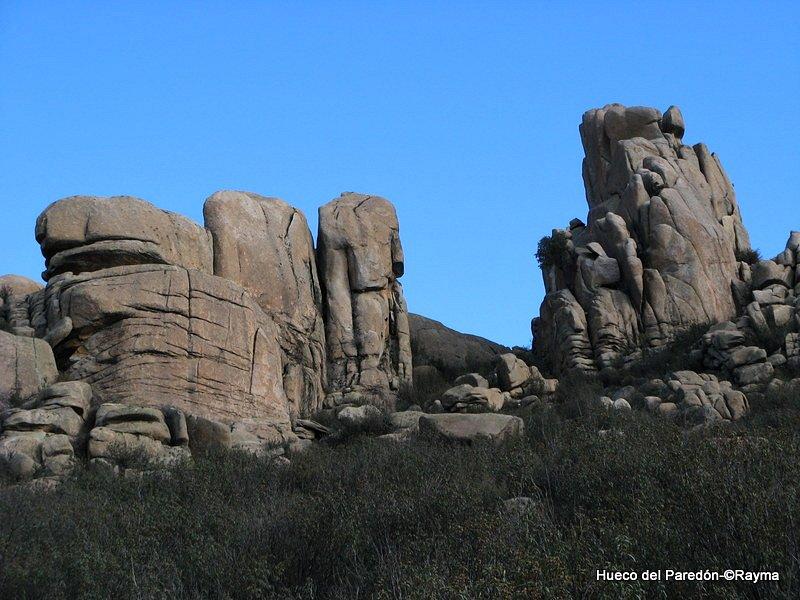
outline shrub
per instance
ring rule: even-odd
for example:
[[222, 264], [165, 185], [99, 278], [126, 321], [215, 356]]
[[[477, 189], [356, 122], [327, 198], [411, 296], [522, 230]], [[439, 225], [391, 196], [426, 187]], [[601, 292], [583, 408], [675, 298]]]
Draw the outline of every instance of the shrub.
[[762, 260], [762, 258], [759, 249], [745, 248], [747, 249], [735, 250], [735, 256], [736, 260], [740, 262], [744, 262], [750, 265], [752, 265]]
[[603, 395], [603, 388], [599, 380], [595, 377], [590, 376], [577, 369], [565, 373], [560, 380], [555, 396], [555, 400], [560, 412], [569, 418], [576, 418], [590, 413], [597, 403], [597, 399]]
[[563, 269], [567, 267], [571, 261], [571, 256], [569, 250], [568, 239], [565, 232], [555, 229], [552, 235], [541, 238], [538, 244], [535, 255], [541, 269], [545, 270], [553, 266]]
[[794, 332], [794, 325], [792, 322], [780, 327], [773, 327], [763, 332], [754, 331], [748, 338], [748, 343], [758, 346], [766, 350], [770, 354], [781, 351], [785, 343], [787, 334]]
[[[638, 598], [647, 597], [716, 598], [793, 597], [800, 595], [800, 438], [797, 427], [764, 428], [752, 421], [690, 434], [651, 415], [591, 409], [572, 419], [557, 405], [537, 407], [527, 419], [525, 439], [499, 448], [485, 445], [457, 446], [424, 443], [392, 444], [361, 436], [335, 448], [316, 445], [284, 467], [239, 452], [213, 453], [197, 458], [193, 466], [126, 480], [81, 470], [49, 495], [22, 488], [0, 489], [0, 598], [260, 598], [316, 600], [363, 598]], [[780, 572], [779, 582], [597, 582], [596, 570], [668, 569], [691, 571], [737, 569]], [[502, 501], [523, 495], [533, 500], [528, 511], [508, 513]], [[594, 383], [576, 378], [569, 386], [576, 395], [585, 395]]]
[[709, 324], [694, 324], [677, 331], [670, 342], [660, 348], [643, 348], [642, 353], [642, 359], [631, 365], [630, 371], [633, 375], [645, 378], [663, 378], [667, 372], [678, 370], [699, 370], [703, 365], [692, 363], [692, 350], [696, 348], [703, 335], [708, 331]]
[[414, 376], [413, 385], [403, 384], [398, 392], [397, 407], [400, 410], [404, 410], [413, 405], [417, 405], [424, 408], [428, 406], [435, 400], [440, 398], [445, 391], [451, 386], [451, 383], [445, 380], [439, 371], [437, 370], [433, 373]]

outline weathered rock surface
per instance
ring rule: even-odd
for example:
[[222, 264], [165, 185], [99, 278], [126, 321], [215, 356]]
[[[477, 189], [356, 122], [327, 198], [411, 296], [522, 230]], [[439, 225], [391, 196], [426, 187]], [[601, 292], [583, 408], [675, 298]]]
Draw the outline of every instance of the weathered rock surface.
[[393, 205], [383, 198], [352, 193], [346, 193], [319, 209], [318, 262], [320, 279], [324, 293], [324, 313], [327, 350], [328, 392], [335, 392], [353, 387], [377, 387], [388, 390], [398, 390], [401, 384], [412, 380], [411, 346], [407, 309], [399, 279], [404, 273], [404, 258], [400, 240], [398, 220]]
[[429, 439], [463, 443], [472, 443], [478, 441], [485, 441], [497, 444], [522, 436], [524, 432], [524, 423], [519, 417], [497, 414], [485, 413], [483, 414], [447, 414], [423, 415], [419, 420], [419, 432], [421, 437]]
[[156, 264], [175, 265], [212, 274], [212, 247], [210, 235], [204, 228], [183, 216], [162, 210], [143, 200], [127, 196], [112, 197], [74, 196], [54, 202], [42, 212], [36, 223], [36, 239], [40, 244], [47, 268], [43, 275], [45, 281], [60, 273], [72, 272], [76, 274], [125, 265]]
[[672, 106], [663, 117], [656, 109], [613, 105], [585, 112], [580, 129], [585, 155], [583, 170], [589, 213], [587, 224], [554, 233], [553, 251], [558, 254], [543, 272], [547, 294], [533, 329], [536, 341], [552, 359], [554, 369], [580, 368], [589, 371], [608, 367], [636, 348], [661, 346], [679, 331], [695, 323], [714, 323], [735, 317], [736, 309], [732, 287], [742, 282], [735, 252], [750, 248], [732, 187], [717, 158], [703, 144], [683, 145], [684, 122], [679, 110]]
[[498, 355], [510, 352], [509, 348], [478, 336], [462, 333], [448, 327], [437, 321], [412, 313], [409, 316], [412, 350], [414, 365], [427, 365], [436, 366], [444, 375], [460, 374], [475, 370], [486, 371], [493, 369]]
[[71, 325], [69, 333], [54, 349], [64, 379], [88, 382], [93, 386], [96, 403], [132, 404], [139, 406], [172, 406], [186, 413], [215, 419], [230, 423], [244, 419], [257, 419], [270, 424], [277, 440], [291, 434], [288, 403], [283, 388], [283, 368], [276, 325], [244, 290], [233, 282], [198, 271], [165, 265], [127, 265], [75, 275], [65, 274], [52, 277], [47, 288], [44, 306], [46, 328], [68, 319]]
[[337, 419], [343, 424], [350, 427], [360, 427], [366, 424], [371, 420], [380, 419], [382, 415], [381, 411], [377, 407], [370, 405], [364, 405], [356, 407], [352, 406], [347, 406], [341, 409], [337, 414]]
[[75, 446], [81, 444], [80, 436], [85, 434], [85, 412], [91, 401], [91, 389], [86, 384], [78, 382], [61, 382], [45, 388], [23, 408], [10, 409], [0, 414], [0, 469], [16, 479], [25, 479], [38, 475], [60, 476], [68, 472], [74, 464]]
[[12, 404], [17, 405], [34, 396], [48, 385], [56, 381], [58, 377], [58, 373], [52, 350], [44, 340], [28, 337], [19, 336], [0, 330], [0, 410]]
[[461, 384], [447, 390], [442, 396], [441, 401], [442, 407], [449, 412], [496, 412], [503, 408], [505, 398], [500, 389], [494, 388], [477, 387], [467, 384]]
[[283, 359], [283, 383], [293, 417], [311, 414], [320, 408], [324, 399], [325, 373], [325, 339], [322, 315], [322, 296], [318, 277], [313, 243], [306, 219], [302, 212], [277, 198], [268, 198], [250, 192], [220, 191], [207, 198], [204, 207], [205, 223], [212, 235], [214, 247], [214, 274], [237, 283], [250, 293], [264, 312], [271, 316], [278, 327]]
[[27, 297], [42, 290], [43, 286], [39, 283], [22, 276], [9, 274], [0, 276], [0, 330], [28, 337], [33, 336], [33, 330], [30, 326], [30, 304]]

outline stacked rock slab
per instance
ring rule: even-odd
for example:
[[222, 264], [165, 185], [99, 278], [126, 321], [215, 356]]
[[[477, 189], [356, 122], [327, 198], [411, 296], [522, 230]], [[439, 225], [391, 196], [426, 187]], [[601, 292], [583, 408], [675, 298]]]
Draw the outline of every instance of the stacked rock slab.
[[80, 445], [79, 436], [85, 433], [85, 423], [92, 395], [90, 386], [82, 382], [61, 382], [47, 387], [20, 407], [7, 410], [0, 415], [1, 430], [0, 439], [0, 470], [17, 478], [26, 478], [41, 472], [51, 475], [63, 475], [72, 467], [76, 446]]
[[398, 278], [403, 275], [404, 261], [396, 213], [391, 203], [383, 198], [353, 193], [346, 193], [319, 209], [318, 266], [323, 290], [328, 369], [328, 390], [334, 403], [341, 393], [353, 388], [381, 388], [388, 393], [399, 388], [402, 383], [411, 381], [412, 371], [410, 340], [407, 308]]
[[543, 272], [547, 293], [533, 331], [538, 345], [552, 358], [555, 371], [578, 368], [589, 371], [607, 367], [640, 347], [658, 347], [692, 324], [721, 322], [735, 317], [736, 307], [733, 290], [741, 281], [736, 252], [750, 248], [732, 187], [717, 158], [703, 144], [683, 145], [684, 124], [679, 109], [672, 107], [663, 115], [656, 109], [613, 104], [584, 113], [580, 131], [585, 153], [583, 173], [589, 212], [587, 225], [575, 219], [567, 230], [554, 230], [550, 251], [554, 253]]
[[46, 269], [42, 276], [45, 280], [64, 272], [82, 273], [119, 266], [146, 264], [173, 265], [212, 274], [212, 247], [210, 233], [186, 217], [160, 209], [143, 200], [127, 196], [112, 197], [74, 196], [54, 202], [42, 212], [36, 223], [36, 237], [45, 258]]
[[214, 274], [238, 284], [248, 291], [265, 313], [272, 317], [277, 326], [283, 357], [283, 386], [290, 403], [292, 417], [311, 414], [320, 409], [324, 398], [325, 374], [325, 339], [321, 305], [322, 297], [318, 277], [313, 243], [306, 219], [303, 213], [280, 199], [265, 197], [252, 193], [221, 190], [207, 199], [204, 206], [205, 223], [213, 238], [214, 252]]
[[158, 209], [140, 199], [74, 197], [52, 204], [37, 220], [37, 236], [49, 266], [44, 276], [49, 280], [41, 302], [35, 304], [32, 321], [37, 327], [37, 336], [50, 340], [63, 379], [85, 381], [93, 386], [95, 404], [113, 403], [160, 407], [170, 405], [184, 412], [229, 424], [245, 420], [255, 421], [253, 427], [270, 430], [273, 441], [279, 443], [291, 436], [289, 405], [283, 389], [283, 368], [278, 329], [272, 319], [239, 283], [213, 275], [212, 238], [204, 228], [185, 218]]

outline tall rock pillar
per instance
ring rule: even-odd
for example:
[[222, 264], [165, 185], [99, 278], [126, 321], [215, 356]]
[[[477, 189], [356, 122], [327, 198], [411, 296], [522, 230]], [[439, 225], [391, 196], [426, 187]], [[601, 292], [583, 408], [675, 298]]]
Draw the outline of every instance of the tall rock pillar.
[[407, 309], [399, 279], [405, 270], [397, 216], [393, 205], [384, 198], [353, 193], [345, 193], [319, 209], [318, 264], [323, 289], [328, 369], [328, 392], [334, 394], [352, 389], [379, 388], [389, 393], [397, 391], [402, 383], [411, 381], [411, 352]]

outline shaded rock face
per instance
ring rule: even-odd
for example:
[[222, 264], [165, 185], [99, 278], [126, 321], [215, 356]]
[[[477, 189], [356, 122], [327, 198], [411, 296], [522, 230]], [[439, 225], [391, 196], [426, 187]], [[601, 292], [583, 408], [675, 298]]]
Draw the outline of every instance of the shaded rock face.
[[146, 264], [169, 264], [212, 274], [212, 250], [211, 237], [204, 228], [183, 216], [162, 210], [143, 200], [127, 196], [112, 197], [74, 196], [57, 201], [45, 209], [36, 221], [36, 239], [40, 243], [46, 266], [43, 278], [47, 280], [60, 273], [70, 272], [77, 274], [116, 266]]
[[0, 330], [0, 410], [14, 403], [20, 403], [37, 394], [48, 385], [55, 382], [58, 377], [58, 373], [52, 350], [48, 344], [43, 340], [30, 337], [19, 336]]
[[246, 418], [261, 419], [273, 428], [277, 440], [290, 433], [289, 409], [282, 382], [282, 362], [276, 326], [251, 297], [236, 283], [201, 272], [170, 265], [127, 265], [75, 275], [65, 274], [52, 277], [47, 288], [44, 306], [46, 328], [61, 328], [68, 323], [54, 349], [63, 379], [85, 381], [92, 385], [96, 403], [127, 403], [148, 406], [171, 405], [185, 412], [230, 422]]
[[440, 322], [415, 314], [408, 314], [414, 365], [433, 365], [445, 374], [460, 374], [472, 371], [490, 371], [494, 366], [499, 355], [510, 352], [509, 348], [481, 337], [462, 333], [447, 327]]
[[412, 376], [410, 334], [406, 304], [398, 278], [403, 275], [404, 261], [396, 213], [391, 203], [383, 198], [352, 193], [346, 193], [319, 209], [318, 261], [320, 280], [323, 288], [328, 382], [328, 391], [334, 393], [353, 387], [373, 387], [396, 391], [404, 381], [410, 383]]
[[22, 276], [9, 274], [0, 276], [0, 330], [7, 331], [16, 335], [33, 336], [33, 330], [30, 326], [30, 307], [29, 296], [40, 292], [43, 288], [42, 284]]
[[277, 326], [283, 358], [283, 385], [289, 400], [292, 416], [310, 414], [321, 408], [324, 397], [325, 375], [325, 337], [322, 316], [322, 300], [311, 234], [304, 214], [280, 199], [270, 198], [247, 192], [221, 191], [207, 199], [204, 206], [205, 223], [213, 238], [215, 275], [237, 283], [250, 293], [264, 312], [272, 317]]
[[713, 323], [733, 318], [737, 309], [732, 290], [741, 282], [740, 267], [734, 252], [750, 248], [733, 189], [718, 160], [702, 143], [690, 146], [681, 143], [685, 127], [680, 111], [673, 106], [663, 115], [656, 109], [613, 105], [585, 112], [580, 130], [585, 153], [583, 173], [589, 212], [587, 225], [574, 220], [569, 230], [553, 232], [563, 240], [566, 255], [543, 271], [547, 294], [533, 332], [538, 344], [552, 357], [555, 369], [578, 368], [590, 371], [610, 366], [619, 358], [641, 347], [657, 347], [669, 341], [677, 331], [697, 323]]

